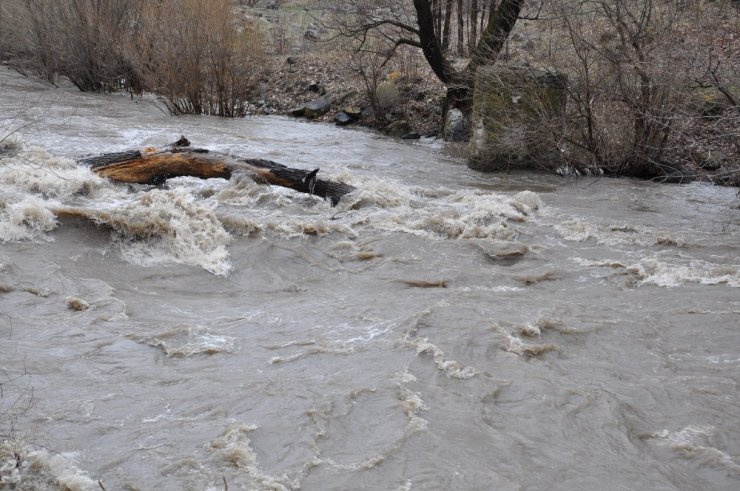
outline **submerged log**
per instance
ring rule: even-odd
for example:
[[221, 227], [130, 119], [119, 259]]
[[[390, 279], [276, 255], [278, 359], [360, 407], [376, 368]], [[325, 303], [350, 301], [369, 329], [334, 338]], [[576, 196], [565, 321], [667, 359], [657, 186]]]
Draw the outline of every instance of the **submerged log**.
[[351, 185], [317, 178], [318, 168], [311, 171], [293, 168], [269, 160], [241, 158], [218, 152], [190, 147], [189, 141], [183, 137], [165, 148], [149, 148], [141, 151], [137, 150], [105, 154], [98, 156], [79, 160], [78, 163], [89, 166], [99, 175], [117, 182], [160, 185], [170, 178], [184, 176], [191, 176], [205, 179], [212, 178], [230, 179], [232, 175], [241, 174], [249, 176], [257, 182], [286, 187], [299, 192], [311, 194], [330, 200], [334, 207], [342, 197], [356, 189]]

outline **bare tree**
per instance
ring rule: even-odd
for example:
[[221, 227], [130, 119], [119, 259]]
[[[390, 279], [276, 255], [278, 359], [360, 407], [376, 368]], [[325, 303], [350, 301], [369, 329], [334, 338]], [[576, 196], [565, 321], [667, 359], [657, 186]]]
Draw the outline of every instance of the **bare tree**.
[[[406, 45], [419, 48], [438, 79], [448, 87], [444, 111], [456, 107], [469, 116], [472, 110], [472, 97], [475, 71], [482, 65], [496, 62], [525, 5], [525, 0], [503, 0], [491, 3], [492, 9], [475, 45], [470, 49], [469, 60], [462, 68], [456, 68], [446, 53], [442, 20], [442, 0], [414, 0], [410, 2], [394, 2], [389, 8], [382, 2], [365, 2], [358, 0], [350, 0], [334, 7], [341, 14], [334, 19], [334, 25], [340, 36], [352, 38], [355, 42], [355, 49], [362, 50], [373, 36], [383, 39], [390, 45], [386, 58], [390, 60], [398, 47]], [[462, 1], [457, 0], [457, 10], [462, 12]]]

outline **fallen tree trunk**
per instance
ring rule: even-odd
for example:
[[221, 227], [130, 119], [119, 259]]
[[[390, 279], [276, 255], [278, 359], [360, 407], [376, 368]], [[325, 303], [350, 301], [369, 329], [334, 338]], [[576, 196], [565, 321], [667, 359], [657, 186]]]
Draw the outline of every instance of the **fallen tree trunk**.
[[170, 178], [182, 176], [189, 176], [201, 178], [220, 178], [229, 179], [236, 174], [246, 175], [258, 182], [289, 188], [299, 192], [311, 194], [330, 200], [334, 207], [342, 197], [356, 189], [352, 185], [316, 178], [319, 168], [312, 171], [293, 168], [268, 160], [239, 158], [223, 153], [190, 147], [189, 141], [183, 137], [178, 141], [162, 149], [147, 149], [105, 154], [98, 156], [79, 160], [78, 163], [89, 166], [99, 175], [117, 182], [160, 185]]

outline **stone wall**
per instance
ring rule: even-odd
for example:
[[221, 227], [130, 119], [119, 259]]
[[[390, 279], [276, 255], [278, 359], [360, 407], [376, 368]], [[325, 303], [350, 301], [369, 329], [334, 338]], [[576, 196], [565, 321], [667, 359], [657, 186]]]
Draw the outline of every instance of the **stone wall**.
[[567, 98], [567, 76], [556, 73], [533, 69], [526, 66], [485, 66], [477, 69], [473, 102], [472, 134], [470, 142], [469, 167], [483, 171], [491, 171], [558, 166], [560, 152], [557, 146], [558, 135], [562, 130], [562, 121]]

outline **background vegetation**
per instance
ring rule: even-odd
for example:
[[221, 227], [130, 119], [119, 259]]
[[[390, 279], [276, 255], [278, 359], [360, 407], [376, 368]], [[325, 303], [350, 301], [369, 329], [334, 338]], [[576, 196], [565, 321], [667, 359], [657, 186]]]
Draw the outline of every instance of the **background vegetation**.
[[[351, 102], [370, 108], [367, 123], [381, 127], [401, 118], [421, 126], [424, 119], [437, 121], [449, 107], [461, 108], [469, 123], [475, 67], [495, 62], [552, 71], [568, 76], [567, 107], [556, 119], [542, 110], [543, 117], [518, 133], [531, 147], [557, 149], [539, 164], [545, 168], [662, 178], [699, 173], [725, 184], [740, 184], [740, 2], [732, 0], [330, 0], [297, 2], [285, 0], [3, 0], [0, 4], [0, 56], [20, 68], [40, 74], [52, 82], [64, 75], [83, 91], [126, 90], [136, 95], [146, 91], [158, 94], [172, 114], [190, 113], [239, 117], [256, 108], [282, 107], [280, 94], [293, 99], [311, 98], [310, 90], [332, 88], [329, 79], [352, 85], [362, 97]], [[297, 56], [312, 60], [303, 64], [284, 65]]]
[[0, 50], [19, 67], [34, 71], [53, 83], [61, 76], [65, 76], [82, 91], [102, 91], [125, 90], [137, 95], [146, 90], [159, 94], [172, 114], [194, 113], [227, 116], [244, 116], [253, 93], [256, 76], [260, 72], [264, 54], [261, 38], [250, 22], [234, 17], [232, 0], [170, 0], [163, 2], [139, 0], [4, 0], [0, 5]]
[[433, 72], [447, 89], [446, 109], [456, 106], [466, 114], [470, 131], [471, 101], [477, 66], [494, 63], [530, 67], [535, 71], [552, 71], [568, 77], [566, 110], [555, 119], [543, 100], [539, 119], [516, 129], [520, 147], [547, 149], [538, 164], [549, 170], [569, 169], [573, 172], [593, 172], [670, 180], [690, 179], [695, 172], [710, 176], [716, 183], [739, 184], [740, 141], [740, 2], [729, 0], [490, 0], [416, 0], [412, 2], [335, 2], [333, 25], [344, 39], [350, 39], [356, 51], [373, 54], [388, 65], [399, 47], [410, 46], [422, 51]]

